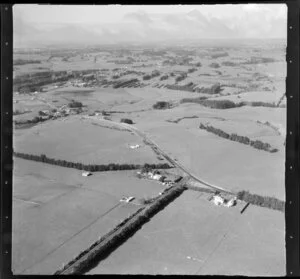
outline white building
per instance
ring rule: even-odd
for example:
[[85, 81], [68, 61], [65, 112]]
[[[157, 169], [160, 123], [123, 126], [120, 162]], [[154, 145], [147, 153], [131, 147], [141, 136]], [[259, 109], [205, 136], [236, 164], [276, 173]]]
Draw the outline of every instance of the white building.
[[90, 173], [92, 172], [83, 172], [82, 175], [83, 177], [87, 177], [93, 174]]
[[220, 196], [219, 195], [215, 195], [212, 200], [213, 201], [215, 205], [222, 205], [224, 203], [224, 199]]

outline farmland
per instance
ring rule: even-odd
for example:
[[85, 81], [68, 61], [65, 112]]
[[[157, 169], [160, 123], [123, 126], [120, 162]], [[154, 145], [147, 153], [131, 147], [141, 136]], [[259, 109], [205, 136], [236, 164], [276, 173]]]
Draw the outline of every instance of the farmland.
[[[218, 46], [201, 44], [195, 45], [186, 43], [185, 47], [159, 46], [155, 49], [136, 45], [120, 47], [87, 47], [68, 49], [42, 49], [31, 52], [16, 51], [14, 68], [13, 117], [14, 124], [13, 147], [15, 152], [46, 157], [55, 160], [87, 165], [125, 164], [129, 165], [170, 164], [172, 168], [166, 172], [190, 178], [213, 192], [220, 188], [234, 196], [240, 191], [248, 191], [254, 195], [270, 197], [285, 201], [285, 163], [286, 107], [285, 85], [286, 69], [284, 42], [275, 40], [269, 42], [235, 43]], [[232, 207], [217, 206], [208, 200], [212, 195], [190, 188], [156, 214], [132, 236], [100, 262], [96, 262], [86, 274], [173, 274], [271, 276], [285, 275], [284, 213], [238, 201], [237, 205]], [[91, 171], [90, 175], [83, 176], [82, 169], [47, 164], [14, 157], [13, 198], [13, 274], [53, 274], [142, 207], [142, 200], [151, 200], [168, 187], [159, 180], [137, 177], [137, 170]], [[269, 152], [235, 140], [229, 140], [205, 129], [199, 129], [201, 125], [270, 145], [276, 151]], [[130, 203], [120, 202], [122, 197], [135, 197]]]
[[[162, 212], [155, 216], [151, 222], [147, 224], [122, 246], [109, 257], [101, 262], [94, 268], [87, 272], [87, 274], [106, 274], [112, 271], [116, 274], [138, 274], [207, 275], [228, 275], [263, 276], [284, 275], [285, 264], [284, 239], [284, 216], [280, 213], [274, 212], [270, 210], [251, 207], [242, 214], [240, 212], [244, 205], [242, 203], [233, 208], [216, 207], [208, 201], [208, 195], [198, 192], [186, 191]], [[264, 226], [265, 222], [273, 222], [270, 227]], [[271, 245], [275, 242], [279, 245]], [[125, 257], [129, 253], [131, 257]], [[234, 271], [231, 266], [235, 266]]]

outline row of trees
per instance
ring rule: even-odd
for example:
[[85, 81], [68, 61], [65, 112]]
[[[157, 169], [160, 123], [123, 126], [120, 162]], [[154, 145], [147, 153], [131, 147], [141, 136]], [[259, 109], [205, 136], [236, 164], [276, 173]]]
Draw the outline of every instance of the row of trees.
[[39, 64], [42, 62], [39, 60], [34, 60], [28, 59], [30, 60], [19, 59], [17, 59], [13, 61], [13, 65], [16, 66], [24, 65], [29, 64]]
[[120, 83], [114, 84], [113, 88], [127, 87], [129, 85], [134, 83], [138, 83], [139, 81], [136, 77], [135, 79], [131, 79], [119, 82]]
[[214, 94], [219, 94], [222, 90], [221, 85], [220, 83], [216, 83], [214, 84], [210, 87], [206, 88], [203, 87], [195, 89], [197, 90], [195, 91], [199, 93]]
[[91, 164], [87, 165], [82, 163], [77, 162], [73, 162], [51, 158], [50, 158], [43, 154], [39, 155], [28, 154], [19, 152], [13, 152], [14, 156], [19, 158], [55, 165], [63, 167], [73, 168], [93, 172], [110, 171], [123, 170], [127, 170], [140, 169], [144, 167], [155, 169], [168, 169], [172, 167], [166, 163], [154, 164], [146, 164], [142, 165], [134, 164], [116, 164], [114, 163], [97, 165], [99, 164]]
[[235, 103], [229, 100], [210, 100], [206, 99], [208, 100], [203, 100], [201, 103], [201, 105], [212, 108], [217, 109], [228, 109], [238, 107], [242, 105], [240, 105]]
[[41, 118], [43, 117], [37, 116], [31, 119], [24, 120], [18, 121], [14, 121], [14, 124], [18, 125], [29, 124], [34, 124], [45, 121], [46, 119]]
[[[97, 256], [97, 261], [100, 261], [107, 256], [108, 253], [120, 245], [125, 241], [153, 216], [182, 193], [186, 188], [182, 186], [177, 187], [172, 187], [161, 196], [156, 199], [150, 204], [144, 207], [129, 217], [111, 231], [104, 237], [98, 240], [73, 260], [69, 263], [64, 266], [58, 271], [54, 274], [56, 275], [60, 274], [73, 264], [73, 267], [71, 273], [74, 274], [83, 274], [93, 263]], [[89, 256], [81, 257], [89, 253]], [[96, 247], [97, 245], [97, 249], [92, 249]]]
[[143, 80], [149, 80], [155, 77], [156, 77], [160, 76], [160, 72], [156, 70], [153, 70], [151, 74], [147, 74], [143, 76]]
[[249, 145], [257, 149], [267, 151], [273, 153], [278, 151], [278, 149], [274, 148], [273, 149], [269, 143], [265, 143], [259, 140], [254, 140], [256, 141], [251, 140], [247, 137], [238, 135], [234, 133], [230, 134], [227, 133], [220, 129], [207, 125], [206, 126], [203, 124], [201, 122], [199, 128], [205, 130], [221, 137], [229, 140], [238, 142], [247, 145]]
[[284, 212], [285, 210], [285, 202], [278, 199], [274, 197], [270, 197], [262, 196], [256, 194], [252, 194], [247, 191], [241, 191], [237, 193], [237, 198], [251, 204], [257, 205], [263, 207], [269, 208], [274, 210], [278, 210]]
[[194, 89], [194, 88], [196, 85], [191, 82], [189, 83], [184, 85], [180, 85], [174, 84], [166, 85], [165, 87], [171, 90], [178, 90], [192, 92], [196, 91]]
[[180, 103], [195, 103], [202, 104], [203, 99], [204, 100], [208, 98], [204, 96], [200, 96], [202, 97], [190, 98], [185, 98], [181, 99]]

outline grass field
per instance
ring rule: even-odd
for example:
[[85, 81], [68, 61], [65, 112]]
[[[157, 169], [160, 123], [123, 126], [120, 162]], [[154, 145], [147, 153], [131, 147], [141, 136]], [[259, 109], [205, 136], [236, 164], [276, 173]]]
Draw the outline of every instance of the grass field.
[[135, 177], [135, 171], [125, 171], [96, 174], [89, 177], [82, 177], [80, 171], [43, 164], [15, 158], [14, 163], [13, 208], [13, 274], [51, 274], [61, 267], [62, 263], [69, 261], [87, 247], [125, 218], [140, 207], [136, 204], [123, 204], [118, 201], [124, 196], [135, 196], [137, 199], [156, 195], [165, 187], [155, 181], [141, 180]]
[[207, 200], [208, 196], [206, 194], [188, 190], [156, 216], [122, 246], [86, 274], [141, 274], [208, 275], [233, 275], [256, 276], [283, 276], [285, 272], [284, 221], [284, 214], [251, 206], [243, 214], [239, 213], [245, 204], [242, 203], [233, 208], [217, 207]]
[[[128, 163], [140, 164], [149, 163], [155, 163], [160, 162], [152, 150], [142, 142], [142, 140], [129, 132], [110, 129], [99, 126], [96, 121], [82, 120], [78, 117], [71, 117], [64, 121], [50, 121], [36, 126], [30, 129], [19, 131], [14, 136], [14, 148], [21, 152], [32, 154], [44, 154], [49, 157], [75, 162], [80, 162], [88, 164]], [[142, 145], [140, 148], [134, 150], [129, 147], [136, 144]]]

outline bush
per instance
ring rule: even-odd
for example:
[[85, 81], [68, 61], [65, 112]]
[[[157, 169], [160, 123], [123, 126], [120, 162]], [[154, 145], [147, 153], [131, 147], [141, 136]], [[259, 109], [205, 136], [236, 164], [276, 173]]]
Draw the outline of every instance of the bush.
[[153, 108], [156, 109], [167, 109], [171, 108], [171, 104], [169, 102], [163, 101], [159, 101], [153, 105]]
[[134, 124], [132, 120], [131, 119], [123, 118], [120, 120], [121, 123]]

